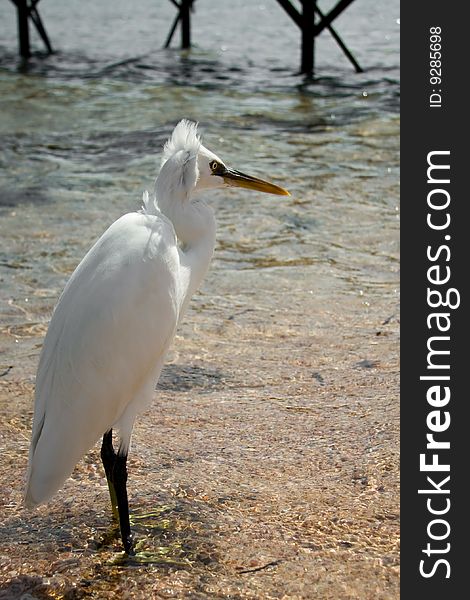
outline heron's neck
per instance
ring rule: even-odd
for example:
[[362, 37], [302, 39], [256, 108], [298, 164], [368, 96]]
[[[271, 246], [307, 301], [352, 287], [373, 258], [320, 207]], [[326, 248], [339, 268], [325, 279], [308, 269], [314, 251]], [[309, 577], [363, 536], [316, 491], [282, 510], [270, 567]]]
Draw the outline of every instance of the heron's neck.
[[205, 208], [208, 212], [207, 216], [208, 220], [205, 234], [193, 239], [189, 242], [183, 243], [180, 249], [180, 258], [183, 275], [184, 295], [180, 315], [180, 319], [184, 315], [190, 299], [200, 286], [209, 268], [214, 250], [216, 238], [216, 222], [212, 211], [207, 205]]
[[181, 263], [185, 273], [185, 290], [184, 309], [191, 296], [199, 287], [209, 267], [215, 246], [216, 234], [216, 222], [212, 209], [202, 201], [198, 199], [180, 199], [173, 196], [170, 201], [165, 201], [165, 196], [158, 197], [157, 191], [157, 204], [159, 209], [173, 224], [180, 246]]

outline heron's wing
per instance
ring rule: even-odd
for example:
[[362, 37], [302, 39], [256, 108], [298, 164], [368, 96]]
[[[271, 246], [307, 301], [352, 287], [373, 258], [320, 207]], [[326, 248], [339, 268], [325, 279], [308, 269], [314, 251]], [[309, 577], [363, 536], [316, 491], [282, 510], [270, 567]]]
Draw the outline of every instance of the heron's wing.
[[114, 425], [128, 405], [148, 382], [167, 350], [177, 325], [180, 303], [180, 268], [178, 250], [173, 228], [167, 220], [159, 216], [131, 213], [116, 221], [103, 235], [80, 263], [67, 285], [54, 312], [44, 344], [37, 375], [34, 422], [30, 454], [29, 479], [26, 500], [28, 504], [36, 504], [50, 497], [60, 486], [80, 458], [104, 432]]

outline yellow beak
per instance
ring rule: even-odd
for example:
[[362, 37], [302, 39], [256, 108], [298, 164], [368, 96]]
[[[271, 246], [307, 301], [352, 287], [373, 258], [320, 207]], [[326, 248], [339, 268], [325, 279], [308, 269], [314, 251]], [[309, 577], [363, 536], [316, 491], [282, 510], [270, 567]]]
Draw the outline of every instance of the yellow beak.
[[227, 167], [221, 175], [227, 185], [245, 188], [267, 193], [286, 196], [290, 196], [290, 194], [286, 189], [256, 177], [250, 176], [235, 170], [228, 168]]

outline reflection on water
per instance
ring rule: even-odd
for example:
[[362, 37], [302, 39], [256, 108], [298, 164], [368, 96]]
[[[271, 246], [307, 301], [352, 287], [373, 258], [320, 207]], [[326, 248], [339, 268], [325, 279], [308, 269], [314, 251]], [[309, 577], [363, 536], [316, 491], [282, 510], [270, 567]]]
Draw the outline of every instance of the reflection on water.
[[[50, 312], [69, 274], [96, 238], [122, 213], [139, 208], [143, 189], [151, 188], [158, 169], [161, 147], [176, 122], [183, 117], [199, 120], [206, 145], [235, 167], [272, 180], [290, 190], [291, 198], [280, 198], [232, 190], [210, 194], [219, 224], [217, 252], [205, 289], [223, 296], [232, 293], [237, 271], [254, 272], [253, 286], [261, 281], [271, 291], [263, 301], [277, 306], [290, 288], [321, 296], [394, 293], [397, 285], [398, 103], [398, 6], [367, 1], [353, 5], [337, 23], [366, 71], [358, 76], [325, 34], [318, 40], [319, 81], [310, 82], [295, 74], [298, 58], [298, 35], [276, 3], [255, 6], [265, 16], [258, 35], [245, 34], [252, 15], [241, 16], [222, 36], [211, 26], [210, 3], [201, 2], [193, 24], [196, 47], [189, 53], [160, 50], [159, 43], [171, 21], [171, 2], [158, 15], [154, 3], [140, 3], [138, 9], [154, 16], [125, 22], [127, 45], [121, 39], [123, 25], [116, 21], [115, 37], [109, 37], [108, 3], [78, 3], [65, 9], [52, 0], [40, 8], [51, 38], [60, 51], [50, 57], [33, 57], [27, 70], [18, 69], [14, 28], [0, 30], [0, 281], [1, 285], [0, 372], [13, 360], [35, 361]], [[112, 15], [128, 15], [129, 5], [121, 0]], [[223, 18], [240, 3], [219, 7]], [[77, 29], [63, 28], [71, 17], [76, 19]], [[151, 33], [157, 41], [145, 43]]]

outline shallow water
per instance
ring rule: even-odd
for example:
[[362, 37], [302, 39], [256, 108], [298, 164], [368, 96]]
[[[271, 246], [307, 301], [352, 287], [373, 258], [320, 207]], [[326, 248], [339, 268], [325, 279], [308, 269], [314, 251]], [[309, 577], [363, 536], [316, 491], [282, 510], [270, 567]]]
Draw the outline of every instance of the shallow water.
[[[0, 1], [0, 487], [3, 540], [0, 594], [18, 598], [24, 593], [61, 597], [182, 597], [344, 597], [367, 599], [398, 597], [398, 317], [399, 41], [398, 2], [357, 0], [334, 24], [365, 70], [357, 75], [325, 31], [317, 41], [317, 81], [298, 76], [298, 31], [274, 0], [218, 2], [197, 0], [191, 53], [161, 49], [175, 12], [170, 1], [108, 2], [45, 0], [38, 6], [57, 53], [49, 57], [34, 55], [26, 69], [16, 58], [16, 24], [12, 2]], [[31, 428], [33, 389], [39, 351], [53, 307], [67, 279], [94, 240], [121, 214], [140, 208], [143, 189], [151, 188], [160, 162], [161, 146], [181, 117], [199, 120], [205, 144], [237, 169], [273, 180], [291, 191], [289, 198], [233, 189], [207, 194], [218, 219], [217, 246], [212, 266], [173, 343], [153, 406], [136, 421], [129, 461], [129, 489], [134, 532], [145, 553], [138, 566], [122, 560], [110, 520], [108, 491], [96, 446], [79, 464], [60, 492], [33, 515], [20, 508]], [[320, 2], [324, 12], [335, 2]]]
[[[214, 14], [213, 3], [198, 1], [193, 21], [193, 51], [160, 50], [174, 14], [171, 3], [139, 2], [135, 8], [126, 2], [67, 3], [51, 0], [40, 4], [41, 14], [57, 54], [49, 57], [35, 55], [26, 69], [17, 62], [14, 7], [2, 2], [0, 34], [0, 277], [1, 288], [0, 373], [14, 364], [7, 376], [30, 374], [52, 308], [69, 274], [96, 238], [117, 216], [140, 207], [142, 190], [152, 187], [158, 168], [161, 145], [181, 116], [199, 120], [205, 144], [238, 169], [268, 178], [288, 188], [293, 195], [287, 199], [237, 191], [214, 192], [210, 198], [218, 220], [218, 243], [211, 273], [192, 309], [208, 306], [208, 320], [236, 291], [241, 270], [247, 287], [261, 285], [264, 291], [255, 301], [267, 310], [276, 308], [280, 295], [294, 287], [301, 295], [330, 298], [343, 294], [366, 295], [370, 298], [396, 293], [398, 249], [398, 3], [361, 0], [348, 9], [334, 24], [366, 71], [357, 75], [325, 31], [317, 42], [318, 81], [310, 82], [297, 74], [299, 42], [295, 27], [275, 2], [266, 1], [247, 8], [243, 2], [219, 3]], [[33, 37], [34, 48], [41, 49], [40, 41]]]

